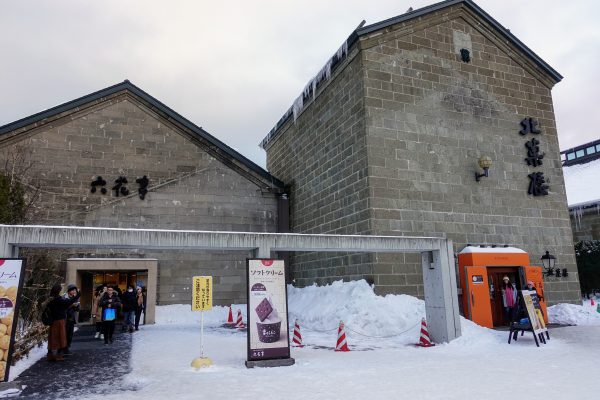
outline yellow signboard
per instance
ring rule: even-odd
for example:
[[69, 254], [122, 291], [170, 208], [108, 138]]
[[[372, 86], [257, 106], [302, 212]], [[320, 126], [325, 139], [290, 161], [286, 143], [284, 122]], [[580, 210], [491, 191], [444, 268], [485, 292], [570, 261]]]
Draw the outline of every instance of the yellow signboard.
[[207, 311], [212, 309], [212, 276], [194, 276], [193, 279], [193, 284], [192, 311]]

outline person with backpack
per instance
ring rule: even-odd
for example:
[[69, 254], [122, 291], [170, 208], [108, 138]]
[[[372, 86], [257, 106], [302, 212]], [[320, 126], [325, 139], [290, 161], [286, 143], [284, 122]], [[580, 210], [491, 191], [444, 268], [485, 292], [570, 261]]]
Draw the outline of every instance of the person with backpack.
[[66, 298], [60, 295], [61, 289], [61, 284], [55, 284], [51, 289], [50, 294], [51, 300], [47, 303], [42, 316], [44, 323], [50, 322], [48, 336], [48, 352], [47, 361], [61, 361], [65, 359], [59, 351], [67, 346], [67, 336], [66, 325], [67, 309], [73, 304], [77, 302], [80, 296], [79, 290], [75, 289], [76, 293], [73, 297]]
[[99, 306], [102, 307], [102, 319], [104, 339], [105, 344], [113, 343], [113, 337], [115, 326], [115, 321], [118, 310], [121, 306], [121, 302], [113, 287], [108, 287], [106, 294], [105, 292], [99, 302]]

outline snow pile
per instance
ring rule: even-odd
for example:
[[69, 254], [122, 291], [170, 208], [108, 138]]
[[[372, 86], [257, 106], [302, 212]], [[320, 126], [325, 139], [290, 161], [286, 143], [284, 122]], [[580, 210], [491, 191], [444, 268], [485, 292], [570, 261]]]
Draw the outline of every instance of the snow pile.
[[590, 182], [596, 182], [597, 178], [600, 174], [600, 159], [583, 164], [579, 164], [567, 167], [563, 167], [563, 172], [565, 183], [565, 188], [569, 207], [586, 204], [600, 200], [600, 185], [590, 185]]
[[586, 301], [584, 305], [566, 304], [559, 304], [548, 308], [549, 322], [564, 325], [600, 325], [600, 313], [597, 312], [596, 306], [591, 306], [589, 301]]

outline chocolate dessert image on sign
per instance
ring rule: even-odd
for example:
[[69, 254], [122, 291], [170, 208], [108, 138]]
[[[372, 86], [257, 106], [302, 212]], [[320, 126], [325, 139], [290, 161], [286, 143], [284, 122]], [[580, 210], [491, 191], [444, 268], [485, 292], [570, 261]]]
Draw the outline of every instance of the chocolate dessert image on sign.
[[281, 320], [276, 309], [273, 305], [271, 297], [266, 290], [265, 286], [261, 284], [254, 284], [251, 290], [253, 293], [253, 299], [255, 299], [255, 304], [258, 299], [261, 299], [257, 306], [253, 308], [257, 318], [256, 324], [259, 341], [263, 343], [273, 343], [279, 341], [281, 334]]

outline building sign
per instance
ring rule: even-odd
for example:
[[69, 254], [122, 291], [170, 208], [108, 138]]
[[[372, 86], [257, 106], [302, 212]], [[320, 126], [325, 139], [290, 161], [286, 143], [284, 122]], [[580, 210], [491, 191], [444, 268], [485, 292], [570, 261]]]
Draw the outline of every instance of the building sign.
[[[111, 189], [115, 197], [123, 196], [127, 196], [131, 193], [127, 186], [129, 182], [125, 176], [120, 176], [114, 180], [114, 184]], [[99, 192], [104, 195], [108, 193], [106, 186], [108, 182], [101, 177], [103, 176], [97, 176], [90, 184], [91, 188], [89, 192], [94, 193]], [[135, 179], [138, 186], [138, 194], [140, 199], [144, 200], [148, 190], [149, 180], [145, 174], [143, 177]]]
[[25, 259], [0, 259], [0, 360], [0, 377], [2, 381], [8, 381], [9, 371], [12, 359], [19, 308], [25, 267]]
[[194, 276], [193, 279], [192, 302], [192, 311], [207, 311], [212, 309], [212, 276]]
[[523, 297], [528, 316], [533, 330], [536, 335], [547, 331], [538, 297], [536, 291], [521, 290]]
[[[546, 183], [545, 177], [543, 172], [535, 172], [528, 174], [529, 181], [528, 194], [535, 196], [544, 196], [549, 194], [548, 191], [549, 187]], [[534, 137], [525, 143], [525, 146], [527, 150], [527, 157], [524, 159], [528, 166], [537, 167], [542, 165], [545, 153], [541, 152], [539, 147], [540, 141]], [[536, 135], [541, 133], [541, 131], [538, 127], [538, 121], [532, 118], [524, 118], [520, 123], [522, 129], [518, 132], [524, 136], [530, 133]]]
[[247, 312], [248, 320], [248, 361], [254, 361], [290, 357], [288, 326], [287, 295], [285, 277], [285, 266], [283, 260], [261, 259], [247, 259], [248, 287], [248, 308]]

